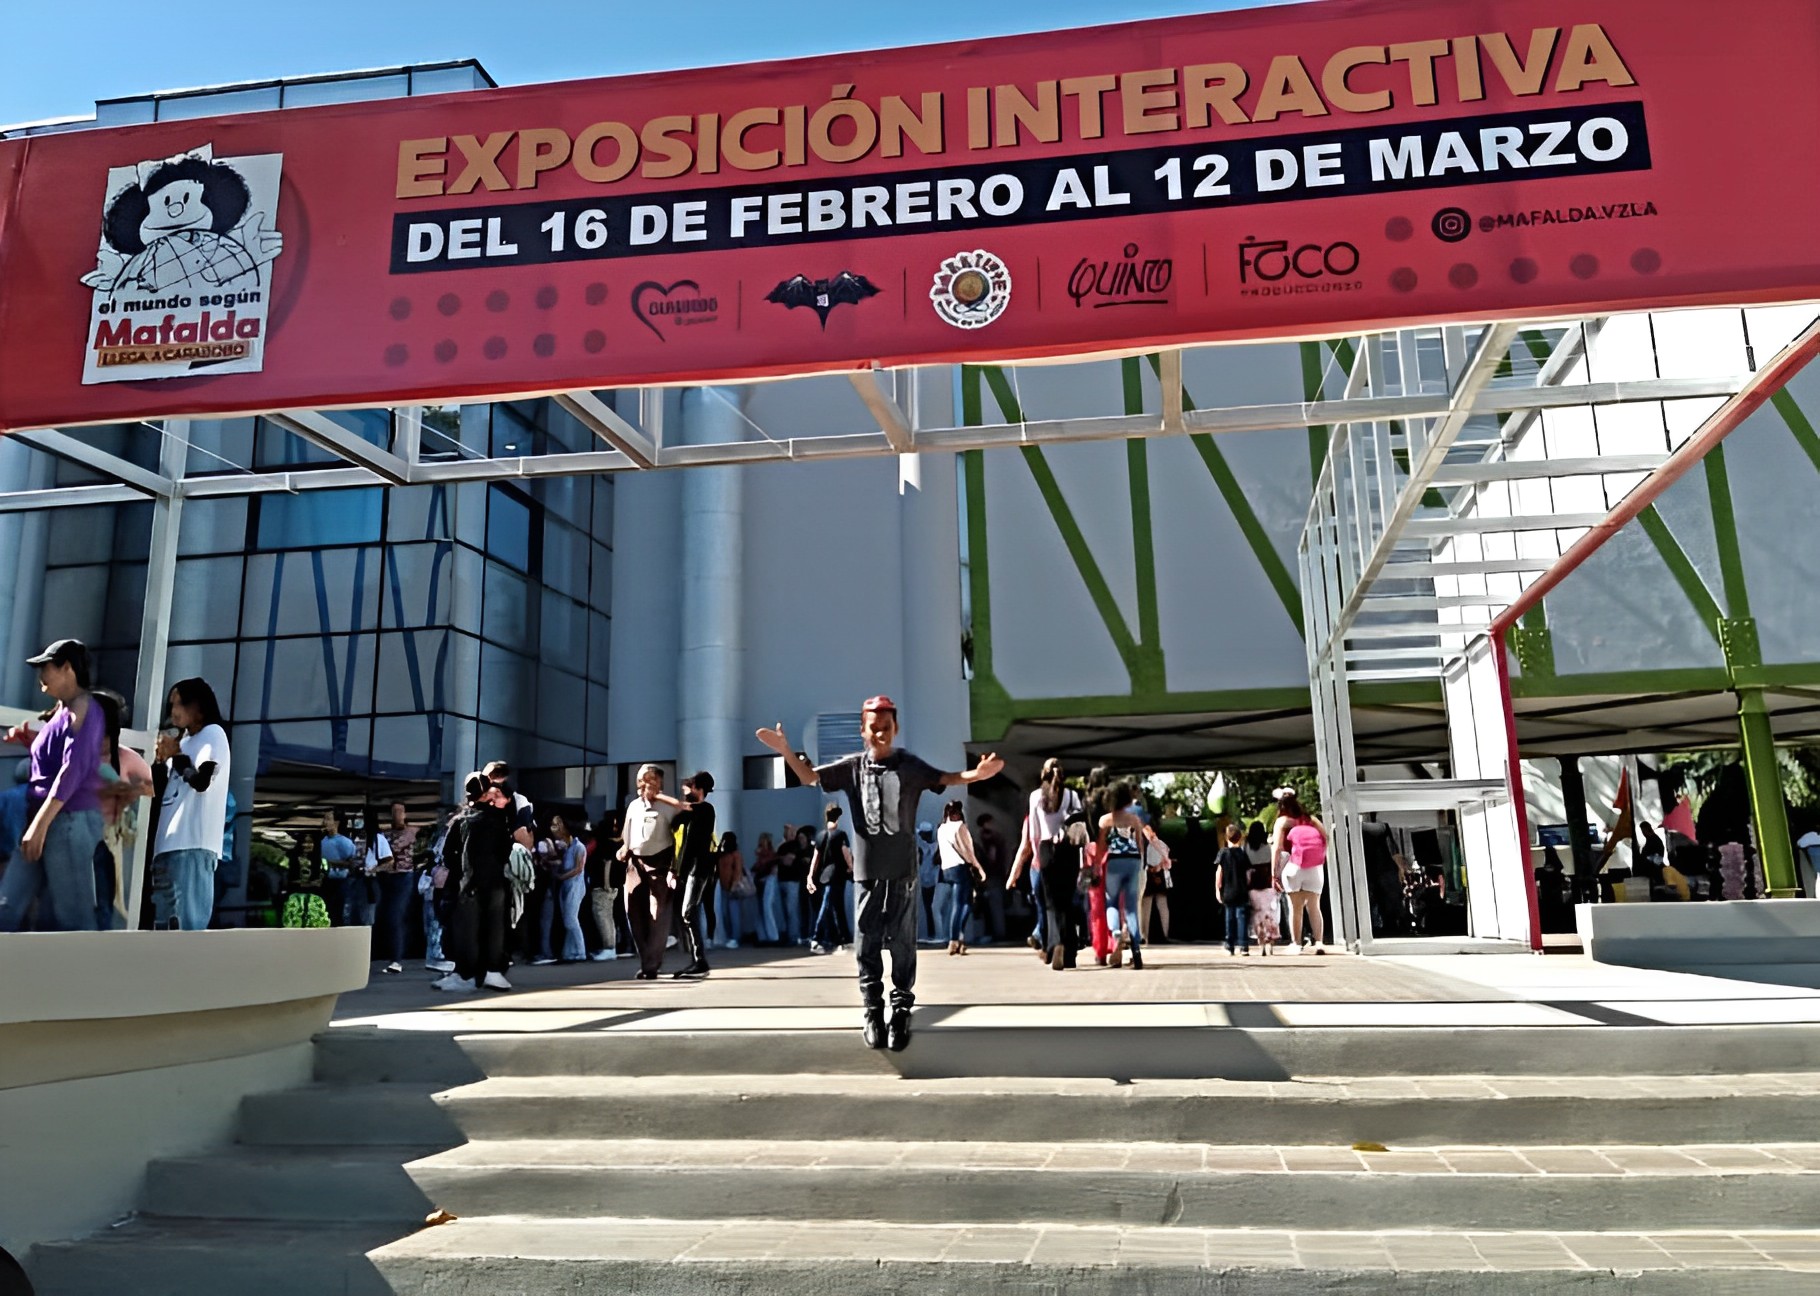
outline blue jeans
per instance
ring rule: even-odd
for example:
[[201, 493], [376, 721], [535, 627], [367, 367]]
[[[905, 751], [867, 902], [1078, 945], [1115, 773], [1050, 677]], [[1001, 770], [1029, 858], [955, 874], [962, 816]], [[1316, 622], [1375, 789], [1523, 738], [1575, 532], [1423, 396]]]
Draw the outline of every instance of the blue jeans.
[[947, 891], [946, 897], [938, 897], [938, 905], [945, 915], [946, 940], [951, 944], [956, 941], [965, 941], [971, 911], [973, 880], [968, 870], [963, 868], [942, 870], [942, 885]]
[[215, 852], [207, 849], [188, 849], [159, 853], [152, 861], [150, 876], [153, 889], [154, 913], [154, 929], [206, 930], [212, 915], [214, 898], [214, 875], [218, 857]]
[[714, 886], [713, 891], [713, 938], [722, 943], [739, 940], [744, 901], [738, 897], [726, 895], [726, 886]]
[[442, 946], [443, 932], [442, 924], [437, 914], [437, 893], [433, 891], [422, 899], [422, 918], [425, 943], [425, 963], [446, 962]]
[[1138, 948], [1141, 943], [1137, 900], [1139, 879], [1143, 871], [1141, 860], [1134, 856], [1115, 856], [1108, 859], [1106, 869], [1106, 904], [1108, 929], [1115, 937], [1120, 929], [1119, 914], [1123, 914], [1125, 931], [1129, 934], [1130, 948]]
[[782, 937], [789, 945], [796, 945], [803, 939], [802, 882], [779, 880], [777, 884], [782, 914]]
[[377, 876], [369, 878], [360, 869], [350, 869], [343, 893], [343, 926], [374, 926], [378, 907], [378, 893]]
[[1029, 873], [1030, 894], [1035, 914], [1035, 920], [1032, 935], [1041, 948], [1049, 948], [1046, 936], [1047, 910], [1040, 869], [1033, 865]]
[[410, 905], [415, 896], [416, 876], [413, 872], [381, 873], [377, 878], [380, 894], [378, 928], [383, 934], [390, 961], [402, 962], [406, 954], [406, 925]]
[[546, 951], [550, 949], [552, 941], [551, 928], [555, 925], [556, 911], [559, 906], [564, 935], [561, 958], [566, 961], [578, 961], [587, 957], [586, 943], [580, 920], [580, 909], [587, 890], [585, 872], [555, 884], [555, 905], [546, 904], [543, 944]]
[[846, 879], [840, 879], [820, 888], [821, 902], [812, 938], [825, 947], [832, 949], [852, 942], [846, 899], [848, 884]]
[[774, 874], [758, 880], [759, 891], [757, 933], [759, 941], [763, 944], [776, 944], [780, 938], [778, 903], [779, 883]]
[[1249, 923], [1250, 907], [1248, 902], [1237, 904], [1224, 904], [1225, 918], [1225, 946], [1230, 951], [1236, 948], [1249, 949]]
[[49, 914], [41, 903], [37, 927], [41, 930], [95, 930], [97, 903], [95, 889], [95, 853], [102, 837], [102, 818], [99, 811], [64, 811], [50, 824], [40, 860], [28, 861], [22, 850], [14, 852], [0, 887], [0, 932], [20, 931], [33, 902], [43, 897], [48, 902]]

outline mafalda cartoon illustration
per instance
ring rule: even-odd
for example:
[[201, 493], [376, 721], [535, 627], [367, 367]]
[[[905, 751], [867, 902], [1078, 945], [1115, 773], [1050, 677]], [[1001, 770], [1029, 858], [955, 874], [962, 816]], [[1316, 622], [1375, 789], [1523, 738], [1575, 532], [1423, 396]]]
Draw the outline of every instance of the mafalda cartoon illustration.
[[263, 368], [272, 265], [283, 249], [283, 237], [274, 226], [280, 197], [281, 153], [216, 158], [210, 143], [178, 155], [110, 168], [106, 177], [95, 267], [80, 278], [93, 294], [83, 377], [85, 383], [155, 380], [192, 375], [256, 372]]
[[100, 266], [82, 279], [87, 285], [116, 294], [124, 292], [159, 294], [175, 291], [197, 292], [252, 282], [260, 269], [282, 252], [282, 234], [265, 229], [268, 214], [252, 209], [252, 194], [246, 178], [226, 161], [213, 161], [211, 144], [187, 154], [138, 164], [136, 180], [113, 196], [105, 213]]

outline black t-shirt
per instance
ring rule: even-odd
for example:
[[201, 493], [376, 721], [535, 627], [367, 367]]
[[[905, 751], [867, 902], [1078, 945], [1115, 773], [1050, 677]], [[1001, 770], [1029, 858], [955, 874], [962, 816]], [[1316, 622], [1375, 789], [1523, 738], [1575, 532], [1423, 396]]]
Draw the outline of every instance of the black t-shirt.
[[942, 787], [942, 773], [909, 752], [896, 748], [879, 762], [862, 752], [816, 768], [824, 791], [848, 793], [851, 808], [855, 873], [860, 882], [911, 877], [917, 874], [918, 854], [914, 830], [921, 795]]
[[817, 885], [824, 885], [837, 880], [844, 880], [848, 874], [845, 855], [851, 840], [846, 832], [838, 827], [824, 831], [818, 839], [816, 848], [820, 857], [820, 864], [816, 879]]
[[791, 841], [781, 848], [777, 856], [778, 862], [777, 875], [780, 881], [801, 885], [808, 879], [810, 856], [799, 849], [795, 842]]
[[1215, 863], [1220, 870], [1220, 902], [1227, 905], [1249, 904], [1249, 877], [1251, 866], [1249, 855], [1244, 847], [1227, 846], [1220, 851]]
[[705, 870], [713, 867], [715, 858], [712, 848], [716, 818], [716, 813], [712, 804], [704, 801], [695, 803], [679, 815], [682, 826], [681, 839], [678, 854], [678, 871]]

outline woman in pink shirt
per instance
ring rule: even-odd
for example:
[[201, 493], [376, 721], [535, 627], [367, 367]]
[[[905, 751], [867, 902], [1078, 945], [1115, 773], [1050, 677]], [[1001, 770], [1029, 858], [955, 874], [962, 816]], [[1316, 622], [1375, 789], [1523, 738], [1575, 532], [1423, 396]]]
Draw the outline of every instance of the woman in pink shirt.
[[1301, 935], [1305, 915], [1316, 955], [1324, 954], [1320, 897], [1323, 889], [1328, 836], [1323, 824], [1302, 806], [1293, 787], [1277, 788], [1277, 816], [1273, 830], [1272, 856], [1275, 879], [1288, 898], [1292, 940], [1286, 954], [1301, 954]]

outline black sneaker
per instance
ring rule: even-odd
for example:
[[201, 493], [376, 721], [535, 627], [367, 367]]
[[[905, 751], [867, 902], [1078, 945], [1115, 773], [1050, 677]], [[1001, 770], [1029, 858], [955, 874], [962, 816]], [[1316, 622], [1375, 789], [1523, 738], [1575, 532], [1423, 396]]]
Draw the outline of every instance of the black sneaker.
[[910, 1012], [906, 1010], [898, 1010], [892, 1014], [887, 1034], [887, 1046], [890, 1051], [901, 1052], [906, 1049], [910, 1038]]
[[882, 1009], [869, 1009], [865, 1014], [863, 1026], [863, 1038], [868, 1047], [874, 1049], [885, 1048], [887, 1041], [887, 1032]]
[[704, 962], [698, 962], [689, 965], [672, 974], [672, 979], [679, 979], [705, 977], [710, 971], [709, 966]]
[[658, 973], [651, 971], [641, 970], [635, 974], [635, 979], [653, 981], [658, 979]]

